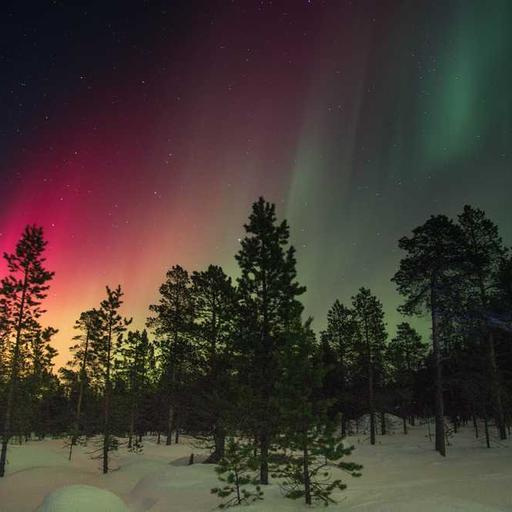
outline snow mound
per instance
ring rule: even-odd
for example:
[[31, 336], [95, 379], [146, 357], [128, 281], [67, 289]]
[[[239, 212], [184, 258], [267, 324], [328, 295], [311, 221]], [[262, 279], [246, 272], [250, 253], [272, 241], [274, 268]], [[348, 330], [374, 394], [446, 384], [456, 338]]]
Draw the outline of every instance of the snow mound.
[[86, 485], [70, 485], [58, 489], [45, 496], [43, 502], [36, 512], [88, 512], [92, 511], [97, 512], [127, 512], [128, 509], [120, 498], [111, 492], [100, 488]]

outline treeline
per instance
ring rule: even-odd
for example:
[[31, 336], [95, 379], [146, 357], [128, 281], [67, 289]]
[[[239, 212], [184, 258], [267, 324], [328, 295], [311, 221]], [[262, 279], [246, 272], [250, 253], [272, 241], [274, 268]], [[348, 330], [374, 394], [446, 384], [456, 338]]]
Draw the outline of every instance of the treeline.
[[389, 430], [389, 415], [400, 416], [404, 435], [416, 421], [435, 416], [435, 448], [445, 456], [447, 435], [472, 420], [477, 437], [481, 420], [489, 447], [494, 426], [502, 440], [507, 437], [511, 421], [510, 351], [512, 298], [512, 260], [493, 223], [480, 210], [467, 206], [456, 220], [436, 215], [398, 242], [403, 256], [393, 280], [404, 299], [401, 311], [404, 315], [430, 315], [432, 338], [428, 344], [407, 321], [398, 325], [396, 335], [389, 340], [381, 301], [366, 287], [358, 290], [347, 305], [335, 300], [327, 315], [326, 330], [316, 337], [299, 301], [305, 290], [297, 278], [295, 251], [290, 244], [288, 223], [277, 219], [274, 205], [260, 199], [253, 206], [236, 259], [241, 275], [235, 282], [217, 265], [192, 273], [177, 265], [167, 272], [156, 304], [150, 306], [146, 330], [130, 330], [130, 320], [122, 316], [123, 293], [120, 287], [106, 289], [105, 299], [76, 319], [71, 362], [55, 374], [52, 361], [56, 354], [50, 343], [55, 329], [40, 327], [41, 306], [54, 273], [45, 270], [44, 251], [46, 243], [41, 228], [28, 226], [13, 254], [5, 254], [8, 270], [0, 289], [0, 386], [3, 424], [0, 475], [4, 474], [9, 440], [51, 435], [66, 438], [71, 459], [74, 447], [92, 438], [104, 472], [108, 472], [111, 452], [121, 446], [140, 452], [145, 435], [155, 434], [158, 443], [178, 443], [182, 432], [203, 440], [212, 447], [207, 462], [216, 463], [219, 475], [227, 484], [213, 491], [228, 505], [261, 498], [261, 488], [275, 475], [288, 497], [330, 502], [332, 491], [346, 487], [339, 478], [323, 479], [327, 460], [356, 477], [361, 468], [342, 459], [352, 452], [341, 441], [361, 424], [372, 444]]

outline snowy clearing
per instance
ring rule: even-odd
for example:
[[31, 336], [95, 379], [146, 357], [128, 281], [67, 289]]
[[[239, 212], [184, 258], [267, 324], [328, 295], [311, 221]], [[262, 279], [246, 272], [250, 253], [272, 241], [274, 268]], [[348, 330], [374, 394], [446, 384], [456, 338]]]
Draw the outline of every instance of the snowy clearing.
[[[63, 440], [32, 441], [22, 446], [12, 445], [9, 450], [8, 476], [0, 482], [0, 512], [32, 512], [38, 509], [47, 512], [81, 512], [88, 509], [97, 512], [116, 512], [123, 509], [113, 496], [86, 486], [109, 490], [124, 501], [127, 510], [135, 512], [211, 512], [219, 502], [209, 492], [218, 482], [212, 466], [202, 464], [186, 465], [191, 452], [196, 453], [196, 460], [200, 460], [201, 450], [185, 437], [181, 445], [158, 445], [152, 440], [145, 440], [143, 454], [131, 454], [122, 449], [112, 457], [113, 471], [106, 476], [100, 473], [98, 460], [90, 460], [91, 447], [77, 447], [72, 462], [68, 462]], [[452, 438], [447, 458], [443, 459], [434, 451], [423, 426], [412, 427], [408, 436], [398, 433], [378, 437], [378, 445], [371, 447], [363, 436], [348, 438], [355, 447], [353, 460], [364, 465], [363, 476], [359, 479], [343, 477], [348, 486], [347, 490], [334, 496], [339, 503], [328, 508], [333, 511], [366, 512], [484, 512], [512, 511], [512, 456], [508, 443], [487, 450], [480, 441], [474, 439], [472, 429], [466, 428]], [[278, 484], [265, 488], [265, 500], [243, 508], [253, 512], [306, 510], [303, 504], [282, 497]], [[86, 497], [87, 508], [79, 508], [75, 499], [73, 508], [62, 508], [62, 504], [73, 494]], [[57, 490], [53, 497], [44, 498]], [[68, 489], [60, 489], [65, 486], [76, 486]]]

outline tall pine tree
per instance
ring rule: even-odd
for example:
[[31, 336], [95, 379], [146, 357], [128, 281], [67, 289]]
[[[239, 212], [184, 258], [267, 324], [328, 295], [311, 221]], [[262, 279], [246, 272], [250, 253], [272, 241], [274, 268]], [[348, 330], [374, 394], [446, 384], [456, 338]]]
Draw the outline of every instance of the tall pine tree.
[[8, 443], [12, 433], [12, 422], [17, 400], [17, 391], [22, 355], [25, 351], [23, 345], [26, 340], [25, 334], [30, 330], [37, 328], [39, 319], [42, 313], [41, 303], [47, 295], [48, 283], [53, 278], [53, 273], [44, 268], [45, 260], [43, 255], [47, 244], [44, 238], [42, 228], [35, 226], [27, 226], [16, 246], [15, 252], [10, 254], [5, 253], [4, 257], [7, 263], [8, 275], [1, 280], [0, 287], [0, 310], [8, 315], [4, 319], [4, 329], [12, 340], [9, 344], [13, 347], [10, 354], [7, 399], [5, 408], [0, 459], [0, 477], [4, 477]]
[[399, 293], [404, 296], [405, 302], [399, 309], [406, 314], [420, 314], [426, 308], [431, 314], [432, 336], [435, 390], [435, 448], [442, 456], [446, 456], [446, 447], [444, 421], [444, 404], [441, 354], [442, 346], [441, 332], [442, 323], [449, 319], [453, 304], [457, 303], [457, 292], [460, 285], [461, 267], [463, 263], [462, 252], [464, 241], [462, 230], [444, 215], [431, 216], [423, 225], [414, 229], [412, 236], [399, 239], [399, 246], [406, 254], [401, 260], [399, 269], [392, 280], [396, 283]]
[[269, 476], [269, 452], [278, 416], [278, 407], [273, 398], [275, 386], [280, 374], [279, 355], [290, 341], [290, 327], [300, 315], [302, 307], [297, 298], [306, 290], [296, 282], [296, 269], [295, 250], [289, 243], [289, 228], [286, 221], [278, 222], [276, 217], [275, 206], [260, 198], [253, 206], [248, 222], [245, 226], [246, 235], [241, 241], [241, 248], [236, 256], [241, 272], [238, 282], [239, 296], [239, 334], [240, 350], [246, 362], [246, 378], [252, 394], [251, 415], [260, 453], [260, 480], [262, 484], [268, 484]]
[[375, 391], [382, 367], [383, 354], [385, 349], [385, 343], [387, 335], [384, 322], [383, 320], [384, 316], [382, 304], [367, 288], [361, 288], [356, 296], [352, 297], [352, 303], [353, 317], [357, 325], [357, 339], [355, 349], [358, 352], [359, 358], [366, 372], [367, 382], [367, 395], [370, 425], [370, 441], [373, 446], [376, 442], [375, 401]]
[[166, 444], [171, 445], [172, 433], [175, 428], [178, 433], [178, 418], [179, 380], [185, 365], [187, 356], [190, 352], [190, 334], [193, 318], [193, 303], [190, 286], [190, 278], [188, 272], [177, 264], [167, 272], [165, 282], [159, 287], [160, 297], [158, 304], [151, 305], [149, 309], [152, 314], [147, 321], [148, 327], [154, 330], [156, 337], [156, 343], [162, 363], [162, 381], [167, 399]]
[[95, 354], [104, 376], [103, 417], [103, 427], [102, 432], [103, 436], [102, 451], [102, 467], [103, 473], [108, 473], [109, 469], [109, 454], [111, 450], [115, 445], [115, 440], [111, 431], [111, 421], [112, 405], [111, 401], [112, 393], [112, 375], [114, 364], [114, 357], [117, 354], [122, 343], [123, 335], [131, 321], [122, 317], [119, 311], [123, 303], [122, 299], [123, 293], [120, 286], [114, 289], [107, 286], [106, 289], [107, 297], [101, 303], [98, 311], [99, 319], [98, 338], [95, 344]]
[[489, 313], [491, 297], [494, 292], [495, 277], [505, 253], [502, 241], [499, 236], [497, 226], [487, 217], [483, 211], [466, 205], [458, 218], [459, 224], [464, 234], [464, 256], [468, 264], [465, 290], [470, 307], [475, 310], [475, 315], [479, 321], [481, 331], [480, 336], [486, 340], [487, 350], [487, 364], [485, 365], [491, 390], [493, 408], [500, 439], [506, 439], [507, 435], [504, 416], [502, 396], [503, 392], [497, 364], [494, 336], [494, 331], [487, 319]]
[[201, 372], [198, 384], [197, 398], [201, 403], [195, 408], [201, 412], [201, 421], [206, 423], [212, 430], [214, 442], [214, 449], [207, 462], [217, 462], [223, 457], [228, 416], [233, 397], [232, 360], [236, 305], [236, 293], [231, 280], [219, 266], [210, 265], [207, 270], [193, 273], [191, 277], [195, 316], [193, 334]]
[[87, 386], [92, 374], [94, 374], [98, 362], [95, 354], [94, 347], [99, 338], [100, 318], [98, 311], [93, 309], [81, 313], [79, 318], [75, 323], [74, 328], [78, 333], [72, 338], [76, 343], [70, 348], [73, 358], [68, 364], [71, 368], [76, 368], [78, 372], [78, 393], [75, 411], [75, 419], [69, 442], [69, 450], [68, 457], [71, 461], [73, 447], [77, 442], [81, 434], [81, 421], [83, 401]]

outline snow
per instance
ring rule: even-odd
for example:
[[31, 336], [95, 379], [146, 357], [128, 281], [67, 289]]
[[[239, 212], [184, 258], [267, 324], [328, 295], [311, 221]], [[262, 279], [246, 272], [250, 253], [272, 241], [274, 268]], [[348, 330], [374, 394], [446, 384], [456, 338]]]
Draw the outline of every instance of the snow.
[[37, 510], [37, 512], [89, 512], [93, 510], [97, 512], [127, 512], [128, 510], [122, 500], [110, 491], [86, 485], [72, 485], [63, 487], [52, 492], [45, 497], [42, 504]]
[[[9, 446], [7, 476], [0, 480], [0, 512], [74, 511], [73, 507], [58, 508], [64, 499], [73, 496], [74, 505], [83, 493], [91, 493], [87, 509], [95, 512], [128, 510], [132, 512], [211, 512], [220, 501], [209, 492], [218, 482], [212, 466], [203, 464], [186, 465], [192, 452], [198, 462], [204, 453], [192, 440], [182, 437], [183, 444], [167, 446], [156, 444], [155, 439], [145, 439], [143, 454], [131, 454], [122, 449], [111, 458], [112, 473], [102, 475], [98, 460], [91, 459], [90, 453], [96, 448], [93, 443], [86, 447], [76, 447], [71, 463], [67, 459], [67, 452], [63, 440], [55, 439], [29, 442], [21, 446]], [[465, 428], [451, 438], [447, 458], [442, 458], [433, 449], [433, 442], [428, 438], [426, 425], [411, 427], [408, 435], [402, 435], [400, 422], [390, 422], [396, 425], [391, 434], [377, 437], [377, 444], [371, 447], [360, 423], [360, 435], [350, 437], [348, 441], [356, 447], [351, 459], [364, 465], [363, 476], [357, 479], [343, 473], [339, 475], [349, 487], [333, 496], [339, 502], [328, 509], [337, 512], [493, 512], [512, 511], [512, 455], [509, 442], [498, 443], [494, 437], [492, 449], [485, 448], [482, 439], [476, 441], [471, 428]], [[301, 503], [282, 497], [278, 484], [264, 487], [265, 499], [239, 510], [250, 512], [297, 512], [309, 510]], [[117, 497], [116, 508], [107, 508], [107, 495], [111, 501]]]

